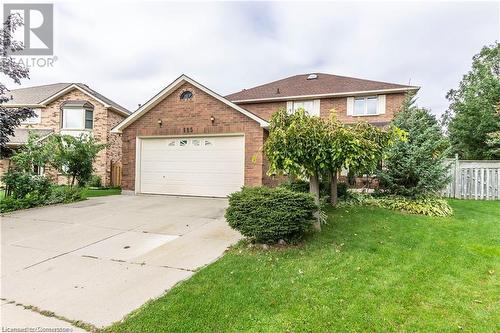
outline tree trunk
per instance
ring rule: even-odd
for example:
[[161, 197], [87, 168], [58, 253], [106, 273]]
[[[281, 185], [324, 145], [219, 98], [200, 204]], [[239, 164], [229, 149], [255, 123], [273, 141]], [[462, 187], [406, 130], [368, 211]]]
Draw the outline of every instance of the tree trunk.
[[[317, 172], [315, 175], [310, 177], [309, 182], [310, 191], [314, 196], [315, 202], [318, 206], [319, 207], [320, 200], [319, 179]], [[319, 212], [318, 210], [315, 214], [316, 221], [313, 226], [315, 230], [320, 231], [321, 231], [321, 226], [319, 218]]]
[[338, 179], [337, 170], [331, 172], [331, 176], [330, 191], [331, 191], [330, 196], [330, 202], [332, 206], [336, 206], [337, 202], [338, 202], [337, 189]]
[[72, 175], [71, 186], [72, 188], [74, 185], [75, 179], [75, 175]]

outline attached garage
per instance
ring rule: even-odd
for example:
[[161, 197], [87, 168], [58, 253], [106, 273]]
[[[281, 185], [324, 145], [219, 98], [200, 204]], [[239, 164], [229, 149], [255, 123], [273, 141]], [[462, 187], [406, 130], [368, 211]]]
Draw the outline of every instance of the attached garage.
[[239, 190], [243, 186], [262, 186], [266, 171], [262, 148], [265, 140], [268, 122], [235, 104], [188, 77], [182, 75], [144, 104], [130, 116], [112, 130], [113, 133], [120, 133], [122, 141], [122, 193], [137, 194], [155, 194], [222, 197]]
[[244, 135], [237, 136], [201, 136], [154, 138], [139, 138], [139, 163], [137, 171], [139, 193], [224, 197], [231, 193], [239, 190], [244, 183], [245, 149]]

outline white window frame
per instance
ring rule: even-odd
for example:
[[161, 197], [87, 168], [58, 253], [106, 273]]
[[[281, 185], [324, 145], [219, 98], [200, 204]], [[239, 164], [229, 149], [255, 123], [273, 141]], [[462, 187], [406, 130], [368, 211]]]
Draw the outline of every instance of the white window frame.
[[36, 124], [40, 124], [41, 122], [41, 109], [39, 108], [33, 109], [33, 111], [34, 111], [36, 115], [37, 116], [28, 118], [21, 122], [21, 124], [26, 125]]
[[[347, 97], [347, 115], [355, 117], [367, 117], [380, 115], [385, 114], [386, 104], [386, 95], [368, 95], [370, 96], [365, 96]], [[364, 100], [364, 110], [363, 114], [355, 114], [355, 104], [356, 100]], [[376, 99], [376, 113], [367, 114], [368, 108], [368, 99]]]
[[[37, 165], [36, 167], [38, 168], [38, 172], [34, 174], [41, 176], [43, 176], [45, 172], [45, 170], [44, 166], [39, 166]], [[33, 166], [33, 170], [35, 167], [35, 166]]]
[[[356, 116], [370, 116], [377, 115], [378, 113], [378, 96], [365, 96], [361, 97], [356, 97], [354, 98], [354, 102], [353, 115]], [[368, 100], [373, 100], [374, 98], [376, 105], [375, 113], [368, 113]], [[364, 103], [364, 108], [363, 113], [359, 114], [356, 113], [356, 101], [363, 101]]]
[[[314, 116], [320, 116], [320, 100], [318, 99], [316, 100], [298, 100], [288, 101], [287, 104], [287, 110], [290, 114], [294, 112], [298, 109], [300, 108], [304, 108], [309, 115]], [[310, 107], [306, 108], [304, 104], [307, 103], [311, 106]]]
[[[86, 122], [85, 118], [87, 109], [83, 108], [68, 107], [62, 109], [62, 127], [60, 127], [64, 130], [71, 130], [90, 131], [94, 129], [89, 129], [85, 128], [85, 124]], [[81, 126], [79, 127], [67, 127], [66, 124], [67, 119], [66, 112], [78, 112], [78, 110], [81, 114]]]

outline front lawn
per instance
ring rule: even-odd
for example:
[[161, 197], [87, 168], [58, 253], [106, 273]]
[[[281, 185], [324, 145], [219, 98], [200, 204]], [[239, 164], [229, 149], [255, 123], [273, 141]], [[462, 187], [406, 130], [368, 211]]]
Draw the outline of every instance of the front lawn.
[[454, 201], [450, 202], [456, 213], [452, 218], [436, 218], [402, 214], [380, 208], [360, 207], [333, 210], [329, 212], [329, 223], [320, 234], [314, 235], [301, 246], [286, 249], [258, 250], [241, 245], [232, 249], [221, 259], [179, 285], [164, 296], [147, 304], [120, 323], [108, 328], [108, 332], [237, 332], [242, 331], [263, 332], [500, 332], [500, 307], [499, 300], [500, 280], [500, 202], [468, 201]]
[[121, 188], [117, 187], [112, 187], [114, 188], [87, 188], [83, 189], [83, 195], [85, 198], [94, 197], [106, 196], [113, 195], [117, 195], [121, 194]]

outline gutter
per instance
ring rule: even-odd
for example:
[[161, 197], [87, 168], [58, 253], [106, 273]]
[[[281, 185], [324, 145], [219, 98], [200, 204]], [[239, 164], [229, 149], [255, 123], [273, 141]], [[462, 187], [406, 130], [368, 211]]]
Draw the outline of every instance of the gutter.
[[284, 96], [276, 97], [262, 98], [252, 99], [232, 100], [233, 103], [253, 103], [273, 101], [288, 101], [293, 100], [312, 99], [316, 98], [339, 97], [343, 97], [360, 96], [374, 94], [396, 93], [400, 92], [417, 91], [421, 88], [417, 86], [401, 88], [386, 89], [363, 91], [359, 91], [336, 93], [306, 95]]

